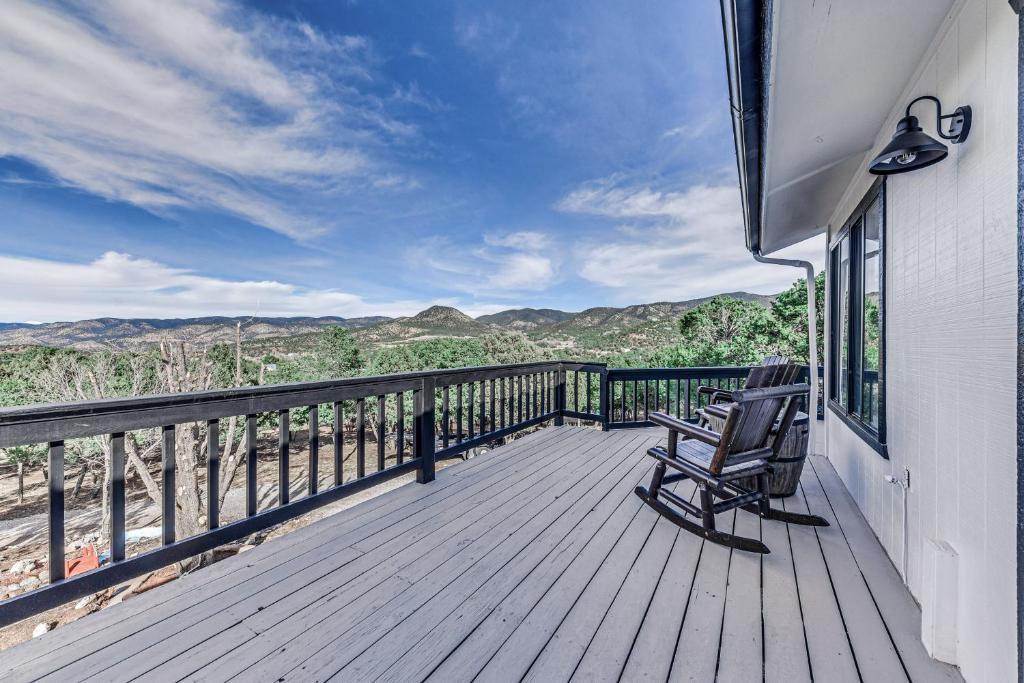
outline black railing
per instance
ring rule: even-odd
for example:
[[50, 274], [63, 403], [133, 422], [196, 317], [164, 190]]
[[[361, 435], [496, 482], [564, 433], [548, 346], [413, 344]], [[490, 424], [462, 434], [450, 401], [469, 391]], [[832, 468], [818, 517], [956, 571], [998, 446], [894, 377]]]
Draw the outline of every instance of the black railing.
[[[739, 388], [751, 368], [611, 369], [600, 363], [547, 362], [431, 371], [330, 381], [0, 409], [0, 449], [43, 443], [48, 449], [48, 585], [0, 602], [0, 622], [3, 626], [261, 531], [367, 488], [415, 471], [419, 483], [433, 481], [435, 459], [455, 456], [549, 421], [560, 425], [566, 417], [591, 422], [605, 429], [647, 426], [650, 412], [661, 411], [692, 420], [700, 406], [698, 385]], [[64, 471], [66, 441], [97, 436], [105, 443], [110, 461], [110, 561], [96, 569], [65, 578]], [[126, 557], [126, 434], [133, 449], [140, 433], [160, 456], [161, 529], [159, 547]], [[174, 521], [178, 510], [176, 438], [187, 433], [206, 458], [205, 529], [182, 539]], [[245, 517], [224, 524], [219, 507], [221, 456], [228, 451], [244, 461]], [[277, 430], [277, 504], [261, 510], [258, 497], [258, 425], [269, 425]], [[308, 483], [303, 497], [292, 500], [290, 478], [294, 416], [308, 422]], [[332, 423], [327, 441], [333, 444], [333, 477], [320, 489], [320, 422]], [[353, 441], [354, 466], [346, 477], [344, 450]], [[368, 436], [375, 442], [368, 453]]]
[[704, 368], [607, 369], [607, 377], [609, 405], [607, 415], [607, 421], [610, 428], [645, 427], [654, 425], [648, 419], [650, 412], [661, 412], [670, 414], [682, 419], [691, 420], [695, 418], [697, 409], [703, 406], [697, 388], [703, 385], [732, 390], [740, 388], [749, 371], [750, 367], [712, 367]]

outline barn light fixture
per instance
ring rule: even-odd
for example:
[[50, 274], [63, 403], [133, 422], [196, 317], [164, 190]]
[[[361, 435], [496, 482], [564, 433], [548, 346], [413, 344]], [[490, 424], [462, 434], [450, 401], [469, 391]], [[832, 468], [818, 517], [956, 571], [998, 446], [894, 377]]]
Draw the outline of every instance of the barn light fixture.
[[[923, 96], [915, 99], [907, 106], [905, 116], [898, 123], [892, 140], [871, 163], [869, 169], [871, 173], [878, 175], [889, 175], [907, 172], [931, 165], [944, 159], [948, 153], [946, 145], [925, 134], [920, 126], [917, 118], [910, 113], [912, 106], [919, 101], [930, 100], [936, 104], [936, 129], [939, 137], [957, 144], [964, 142], [970, 131], [972, 116], [971, 107], [966, 105], [957, 108], [952, 114], [942, 115], [941, 102], [934, 96]], [[948, 133], [943, 133], [942, 124], [946, 120], [950, 120]]]

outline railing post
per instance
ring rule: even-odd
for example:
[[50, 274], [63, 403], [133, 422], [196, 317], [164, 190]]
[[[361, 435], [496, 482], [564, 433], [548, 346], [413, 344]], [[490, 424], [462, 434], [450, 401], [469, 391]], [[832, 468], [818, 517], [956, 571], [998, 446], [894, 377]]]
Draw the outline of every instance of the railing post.
[[417, 483], [428, 483], [434, 480], [435, 468], [435, 426], [434, 422], [435, 382], [434, 377], [425, 377], [421, 389], [416, 393], [415, 408], [415, 416], [417, 440], [416, 445], [417, 455], [420, 459], [420, 465], [417, 471]]
[[49, 582], [53, 584], [64, 579], [65, 561], [64, 530], [64, 440], [49, 442], [48, 455], [48, 564]]
[[566, 370], [562, 364], [557, 371], [557, 380], [555, 390], [555, 406], [556, 414], [554, 420], [554, 426], [562, 426], [564, 423], [564, 412], [566, 409]]
[[608, 367], [602, 367], [600, 373], [599, 402], [599, 408], [601, 420], [602, 431], [609, 431], [610, 411], [609, 391], [610, 385]]

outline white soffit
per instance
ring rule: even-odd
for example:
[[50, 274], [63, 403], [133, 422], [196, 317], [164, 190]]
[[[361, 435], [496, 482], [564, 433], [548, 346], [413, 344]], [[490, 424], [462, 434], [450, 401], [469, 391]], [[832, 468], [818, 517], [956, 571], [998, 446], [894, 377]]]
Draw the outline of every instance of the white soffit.
[[767, 141], [765, 150], [764, 189], [761, 242], [763, 253], [770, 253], [823, 232], [833, 211], [864, 160], [892, 108], [906, 105], [898, 101], [955, 0], [774, 0]]

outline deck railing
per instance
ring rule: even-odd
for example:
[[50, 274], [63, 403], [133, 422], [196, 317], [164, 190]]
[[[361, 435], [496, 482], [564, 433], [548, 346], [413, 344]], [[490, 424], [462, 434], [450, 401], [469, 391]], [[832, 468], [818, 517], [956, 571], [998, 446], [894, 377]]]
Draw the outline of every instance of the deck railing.
[[[560, 425], [566, 417], [592, 422], [605, 429], [651, 425], [647, 415], [656, 409], [690, 420], [699, 406], [697, 388], [701, 384], [738, 389], [750, 368], [610, 369], [601, 363], [546, 362], [420, 372], [329, 381], [0, 409], [0, 449], [42, 443], [48, 448], [48, 585], [0, 602], [0, 627], [283, 523], [334, 501], [413, 471], [421, 484], [434, 480], [435, 459], [455, 456], [549, 421]], [[110, 560], [97, 569], [65, 578], [65, 441], [98, 436], [107, 445], [110, 461]], [[160, 547], [126, 557], [126, 434], [148, 433], [160, 455], [161, 522]], [[205, 530], [182, 539], [174, 522], [179, 502], [176, 487], [176, 434], [190, 429], [206, 453]], [[223, 524], [219, 507], [221, 456], [228, 447], [244, 457], [245, 517]], [[277, 504], [261, 511], [258, 504], [258, 424], [277, 428]], [[308, 424], [308, 481], [304, 497], [291, 499], [292, 415], [300, 415]], [[333, 442], [333, 477], [325, 488], [319, 487], [320, 420], [331, 421], [329, 441]], [[346, 440], [354, 441], [355, 470], [347, 478], [343, 459]], [[236, 441], [229, 443], [221, 423], [241, 424]], [[373, 453], [368, 453], [367, 436], [375, 441]], [[390, 455], [386, 445], [390, 439], [395, 447]]]

